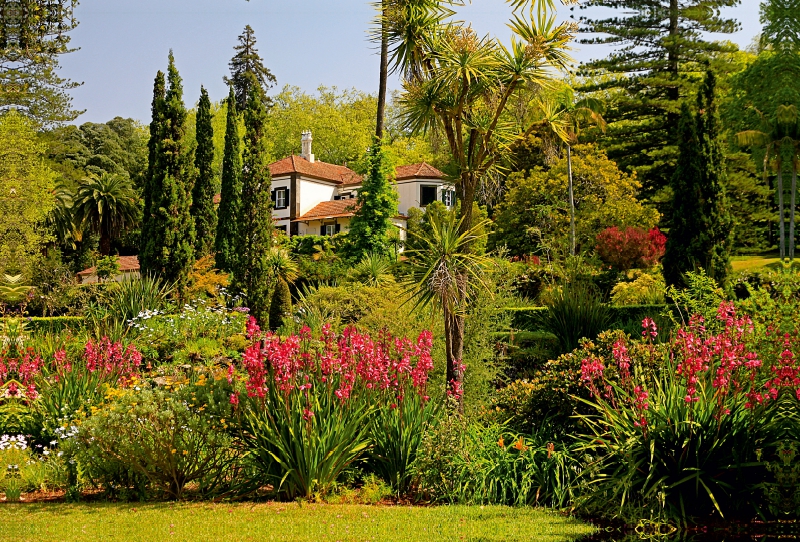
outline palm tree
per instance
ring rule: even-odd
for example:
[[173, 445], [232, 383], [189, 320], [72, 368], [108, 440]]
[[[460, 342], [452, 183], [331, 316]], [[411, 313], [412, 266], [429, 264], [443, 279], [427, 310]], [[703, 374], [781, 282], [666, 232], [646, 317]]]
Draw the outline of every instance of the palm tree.
[[387, 93], [388, 75], [398, 69], [402, 69], [404, 73], [408, 73], [407, 68], [418, 62], [419, 42], [430, 29], [439, 25], [444, 18], [453, 14], [451, 10], [444, 8], [444, 4], [458, 3], [458, 0], [447, 0], [443, 2], [439, 0], [379, 0], [373, 3], [377, 13], [372, 32], [372, 40], [380, 45], [380, 67], [377, 118], [376, 123], [376, 136], [382, 140], [384, 130]]
[[457, 219], [455, 213], [450, 212], [442, 218], [431, 220], [431, 232], [425, 236], [418, 236], [422, 248], [407, 252], [408, 273], [405, 279], [406, 289], [409, 300], [413, 300], [415, 310], [431, 306], [441, 310], [444, 316], [446, 347], [446, 384], [448, 393], [461, 402], [464, 371], [463, 361], [465, 319], [469, 303], [479, 288], [487, 289], [482, 275], [492, 260], [472, 252], [471, 246], [482, 237], [486, 236], [485, 221], [462, 232], [464, 218]]
[[52, 211], [47, 220], [47, 225], [52, 229], [56, 236], [62, 243], [70, 245], [73, 249], [76, 248], [76, 243], [82, 241], [82, 233], [74, 218], [74, 195], [67, 187], [62, 184], [57, 184], [54, 192], [55, 200], [55, 206]]
[[86, 228], [100, 235], [100, 253], [106, 256], [110, 254], [112, 240], [117, 237], [127, 229], [137, 225], [141, 218], [136, 194], [129, 179], [113, 174], [104, 173], [99, 177], [92, 176], [81, 181], [74, 199], [74, 212], [76, 223], [80, 225], [82, 229]]
[[378, 287], [394, 283], [395, 279], [391, 272], [392, 264], [384, 255], [377, 253], [368, 253], [361, 261], [352, 268], [352, 277], [359, 282], [369, 286]]
[[781, 261], [786, 258], [785, 214], [783, 176], [785, 165], [786, 150], [791, 157], [792, 175], [791, 187], [789, 247], [788, 251], [790, 260], [794, 260], [795, 248], [795, 222], [798, 161], [800, 138], [800, 117], [796, 105], [782, 105], [777, 107], [774, 117], [770, 118], [756, 110], [761, 120], [759, 129], [747, 130], [737, 133], [737, 138], [740, 145], [747, 147], [760, 147], [764, 149], [763, 175], [766, 180], [771, 164], [777, 173], [777, 184], [779, 215], [779, 249]]
[[570, 209], [570, 255], [575, 257], [576, 249], [576, 234], [575, 207], [572, 168], [572, 146], [578, 143], [581, 125], [585, 122], [593, 123], [605, 131], [606, 123], [602, 116], [604, 108], [601, 101], [591, 98], [585, 98], [573, 104], [573, 90], [568, 88], [566, 92], [556, 100], [537, 100], [538, 109], [544, 118], [541, 122], [557, 140], [566, 145], [568, 173], [568, 194]]

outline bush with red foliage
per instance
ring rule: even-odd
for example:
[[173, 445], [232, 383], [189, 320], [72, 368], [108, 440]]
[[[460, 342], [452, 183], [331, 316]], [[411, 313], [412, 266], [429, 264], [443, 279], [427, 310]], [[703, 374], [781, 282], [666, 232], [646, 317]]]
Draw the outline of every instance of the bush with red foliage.
[[636, 268], [647, 268], [656, 265], [664, 255], [666, 243], [666, 237], [656, 228], [647, 231], [641, 228], [628, 227], [623, 230], [615, 226], [604, 229], [596, 238], [596, 249], [603, 262], [620, 271]]

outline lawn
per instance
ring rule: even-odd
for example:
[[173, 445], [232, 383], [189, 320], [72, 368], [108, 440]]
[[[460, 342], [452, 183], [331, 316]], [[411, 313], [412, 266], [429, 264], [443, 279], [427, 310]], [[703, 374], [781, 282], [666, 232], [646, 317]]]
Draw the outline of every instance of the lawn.
[[776, 257], [754, 256], [740, 256], [731, 258], [731, 265], [734, 272], [751, 271], [763, 268], [770, 266], [775, 267], [780, 261], [780, 259]]
[[248, 504], [150, 504], [129, 503], [72, 505], [56, 504], [0, 505], [0, 540], [54, 542], [113, 540], [117, 542], [163, 541], [180, 542], [226, 541], [390, 541], [394, 542], [483, 541], [521, 541], [568, 542], [591, 532], [590, 526], [550, 511], [493, 506], [481, 507], [453, 506], [431, 507], [336, 505], [319, 505], [288, 503]]

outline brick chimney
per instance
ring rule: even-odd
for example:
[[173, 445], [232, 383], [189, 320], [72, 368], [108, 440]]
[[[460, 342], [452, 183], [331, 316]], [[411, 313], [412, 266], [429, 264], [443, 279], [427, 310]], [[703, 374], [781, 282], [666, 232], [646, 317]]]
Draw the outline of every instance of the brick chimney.
[[311, 163], [315, 163], [315, 158], [312, 152], [312, 143], [313, 139], [311, 131], [303, 131], [301, 140], [302, 148], [302, 152], [301, 156]]

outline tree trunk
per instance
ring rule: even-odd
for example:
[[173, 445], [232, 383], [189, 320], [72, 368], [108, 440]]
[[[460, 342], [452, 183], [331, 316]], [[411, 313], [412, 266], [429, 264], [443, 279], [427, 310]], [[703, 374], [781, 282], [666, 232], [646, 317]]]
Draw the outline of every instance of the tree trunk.
[[782, 174], [782, 166], [779, 164], [777, 182], [779, 210], [779, 249], [781, 262], [785, 259], [786, 254], [785, 247], [785, 223], [784, 202], [784, 198]]
[[797, 166], [795, 161], [793, 160], [793, 167], [791, 189], [791, 199], [790, 222], [789, 245], [789, 257], [791, 261], [793, 261], [795, 252], [795, 211], [796, 199], [797, 177]]
[[101, 232], [101, 237], [99, 241], [99, 245], [100, 251], [103, 256], [109, 256], [111, 249], [111, 237], [105, 232]]
[[571, 256], [576, 256], [576, 233], [575, 210], [574, 196], [573, 179], [571, 152], [571, 146], [567, 144], [568, 172], [568, 187], [570, 211], [570, 252]]
[[387, 15], [388, 0], [382, 0], [381, 42], [380, 59], [380, 75], [377, 110], [376, 129], [376, 135], [379, 139], [383, 138], [388, 77], [388, 50]]
[[[463, 364], [465, 321], [463, 314], [452, 312], [449, 307], [444, 306], [444, 314], [446, 349], [446, 394], [457, 402], [458, 410], [463, 412], [463, 385], [465, 368]], [[465, 277], [458, 277], [459, 283], [466, 285]]]

